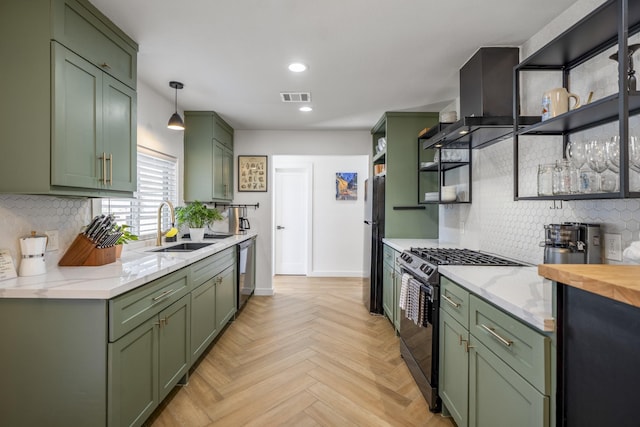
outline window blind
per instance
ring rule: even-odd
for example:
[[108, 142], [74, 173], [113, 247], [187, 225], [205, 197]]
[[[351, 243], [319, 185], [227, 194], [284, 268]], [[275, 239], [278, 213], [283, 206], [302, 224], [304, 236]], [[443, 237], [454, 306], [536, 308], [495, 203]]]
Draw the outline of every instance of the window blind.
[[[132, 199], [123, 199], [111, 198], [102, 201], [102, 214], [114, 214], [119, 225], [125, 223], [131, 226], [131, 233], [138, 235], [140, 239], [148, 239], [156, 237], [158, 209], [162, 201], [167, 200], [177, 205], [177, 159], [157, 152], [140, 148], [137, 154], [137, 190]], [[169, 208], [163, 208], [161, 226], [163, 231], [171, 227]]]

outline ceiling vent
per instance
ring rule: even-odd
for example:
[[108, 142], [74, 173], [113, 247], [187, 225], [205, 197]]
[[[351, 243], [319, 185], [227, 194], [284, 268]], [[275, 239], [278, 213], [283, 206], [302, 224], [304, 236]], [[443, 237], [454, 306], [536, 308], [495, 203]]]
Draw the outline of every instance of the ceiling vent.
[[280, 95], [283, 102], [311, 102], [311, 96], [309, 92], [281, 92]]

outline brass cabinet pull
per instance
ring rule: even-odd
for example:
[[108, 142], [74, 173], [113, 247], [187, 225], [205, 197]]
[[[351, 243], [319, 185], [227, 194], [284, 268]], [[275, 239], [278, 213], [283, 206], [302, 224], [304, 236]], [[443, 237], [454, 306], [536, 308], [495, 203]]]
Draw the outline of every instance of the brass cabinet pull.
[[109, 160], [110, 169], [109, 178], [109, 185], [113, 186], [113, 155], [114, 154], [110, 153]]
[[508, 347], [512, 345], [513, 341], [505, 339], [497, 333], [496, 333], [494, 328], [489, 327], [483, 324], [479, 325], [486, 331], [494, 337], [503, 344]]
[[469, 345], [469, 341], [465, 340], [463, 340], [465, 349], [465, 352], [468, 353], [470, 348], [476, 348], [473, 346]]
[[156, 302], [166, 297], [175, 292], [174, 288], [169, 290], [165, 291], [156, 297], [155, 296], [152, 300], [155, 302]]
[[455, 302], [446, 296], [447, 295], [441, 294], [442, 299], [443, 299], [452, 306], [456, 308], [459, 308], [460, 306], [460, 304]]
[[101, 157], [103, 165], [103, 184], [106, 185], [107, 183], [107, 179], [106, 160], [106, 154], [107, 153], [103, 152]]
[[104, 69], [111, 69], [111, 67], [108, 63], [104, 62], [100, 64], [100, 67]]

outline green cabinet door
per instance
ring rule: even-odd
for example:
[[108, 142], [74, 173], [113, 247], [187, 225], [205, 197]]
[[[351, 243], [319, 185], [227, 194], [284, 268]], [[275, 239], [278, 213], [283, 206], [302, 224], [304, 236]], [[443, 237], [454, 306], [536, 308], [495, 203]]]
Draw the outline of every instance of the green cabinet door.
[[236, 311], [236, 272], [235, 267], [231, 266], [226, 269], [216, 277], [216, 322], [219, 330], [221, 330], [233, 317]]
[[137, 151], [137, 125], [136, 121], [137, 101], [136, 92], [132, 89], [104, 73], [103, 94], [103, 151], [107, 157], [107, 161], [102, 163], [108, 165], [107, 176], [107, 181], [103, 189], [119, 191], [136, 191]]
[[139, 426], [149, 417], [159, 402], [158, 393], [158, 334], [159, 324], [157, 315], [134, 329], [117, 341], [109, 344], [108, 349], [109, 364], [108, 397], [108, 425], [113, 427], [120, 426]]
[[472, 336], [469, 357], [469, 427], [476, 427], [517, 426], [528, 427], [549, 427], [549, 397], [542, 394], [485, 346]]
[[468, 423], [468, 380], [469, 366], [468, 362], [469, 356], [466, 344], [468, 343], [469, 331], [444, 310], [440, 308], [439, 367], [439, 394], [444, 405], [454, 419], [458, 427], [466, 427]]
[[218, 333], [216, 318], [216, 292], [215, 279], [211, 278], [195, 289], [191, 293], [191, 358], [194, 363], [202, 354]]
[[231, 201], [233, 197], [233, 129], [222, 120], [215, 112], [207, 111], [185, 111], [185, 186], [185, 201], [211, 201], [216, 200]]
[[51, 157], [51, 184], [57, 186], [99, 189], [101, 180], [106, 180], [104, 162], [100, 158], [102, 154], [102, 98], [103, 72], [77, 55], [57, 43], [52, 43], [53, 95]]
[[161, 312], [158, 317], [160, 325], [159, 331], [158, 348], [159, 353], [158, 362], [160, 391], [159, 392], [159, 399], [162, 400], [187, 373], [190, 363], [190, 295], [186, 295]]
[[185, 112], [184, 150], [185, 162], [184, 179], [184, 197], [186, 201], [207, 201], [211, 200], [213, 192], [213, 145], [211, 136], [212, 132], [212, 122], [210, 116]]
[[396, 265], [394, 272], [393, 300], [393, 323], [396, 331], [399, 335], [400, 329], [400, 320], [402, 313], [399, 305], [400, 301], [400, 294], [402, 283], [402, 273]]
[[54, 42], [52, 46], [54, 83], [53, 93], [54, 105], [52, 116], [52, 139], [51, 184], [55, 186], [70, 187], [100, 190], [133, 192], [136, 188], [136, 94], [134, 90], [116, 80], [76, 54]]
[[393, 266], [383, 261], [382, 293], [382, 304], [384, 313], [387, 318], [393, 323], [394, 315], [393, 311], [394, 309], [393, 305], [394, 301], [393, 295], [394, 291], [394, 278], [395, 274]]

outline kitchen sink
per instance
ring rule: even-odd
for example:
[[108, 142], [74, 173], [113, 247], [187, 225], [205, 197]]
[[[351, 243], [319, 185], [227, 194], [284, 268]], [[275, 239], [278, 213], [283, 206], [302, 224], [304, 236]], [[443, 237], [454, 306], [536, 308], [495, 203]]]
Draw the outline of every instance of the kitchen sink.
[[211, 245], [214, 243], [203, 243], [189, 242], [186, 242], [175, 245], [154, 250], [152, 252], [189, 252], [194, 251]]

